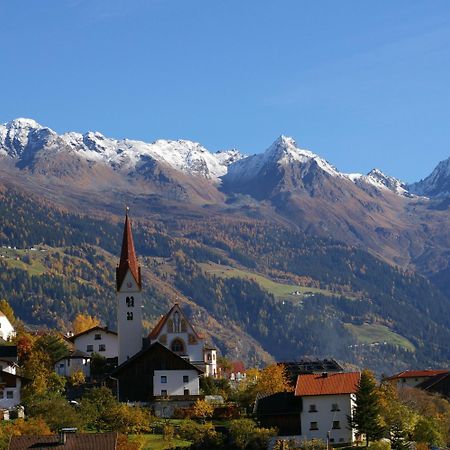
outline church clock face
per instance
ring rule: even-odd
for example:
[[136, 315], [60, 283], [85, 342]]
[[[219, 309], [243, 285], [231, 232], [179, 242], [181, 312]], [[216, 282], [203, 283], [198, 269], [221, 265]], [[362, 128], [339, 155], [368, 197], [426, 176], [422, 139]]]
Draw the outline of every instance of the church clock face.
[[130, 282], [128, 282], [127, 285], [128, 288], [131, 288], [132, 287], [132, 283]]

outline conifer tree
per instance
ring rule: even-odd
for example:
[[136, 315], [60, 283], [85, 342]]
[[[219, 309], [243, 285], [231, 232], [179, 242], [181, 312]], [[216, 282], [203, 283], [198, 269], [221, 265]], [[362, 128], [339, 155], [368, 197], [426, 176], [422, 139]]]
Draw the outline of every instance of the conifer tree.
[[356, 396], [356, 406], [353, 413], [353, 416], [348, 418], [350, 427], [354, 429], [361, 434], [365, 434], [366, 438], [366, 447], [368, 447], [369, 443], [382, 437], [383, 429], [380, 423], [380, 411], [379, 396], [374, 375], [369, 370], [364, 370], [359, 381]]

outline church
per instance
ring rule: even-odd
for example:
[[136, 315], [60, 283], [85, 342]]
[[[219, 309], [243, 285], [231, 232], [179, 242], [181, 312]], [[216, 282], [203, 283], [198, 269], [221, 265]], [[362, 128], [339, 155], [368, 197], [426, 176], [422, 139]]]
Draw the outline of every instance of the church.
[[199, 383], [199, 376], [217, 376], [217, 354], [216, 349], [206, 346], [204, 337], [197, 332], [188, 320], [179, 304], [175, 303], [172, 307], [158, 322], [147, 338], [144, 338], [142, 318], [143, 299], [141, 269], [136, 254], [133, 239], [131, 222], [127, 210], [125, 221], [120, 259], [116, 272], [118, 342], [118, 367], [112, 372], [112, 378], [117, 381], [118, 400], [147, 403], [169, 398], [181, 401], [191, 401], [200, 394]]

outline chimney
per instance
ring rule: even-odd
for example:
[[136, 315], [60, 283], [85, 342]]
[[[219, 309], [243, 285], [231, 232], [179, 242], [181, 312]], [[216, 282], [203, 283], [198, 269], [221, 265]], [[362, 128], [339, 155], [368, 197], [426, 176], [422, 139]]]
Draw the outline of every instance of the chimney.
[[77, 428], [61, 428], [59, 434], [59, 442], [58, 440], [59, 445], [65, 445], [67, 441], [67, 434], [73, 434], [77, 432]]
[[328, 372], [322, 372], [322, 376], [323, 378], [327, 378], [328, 376]]

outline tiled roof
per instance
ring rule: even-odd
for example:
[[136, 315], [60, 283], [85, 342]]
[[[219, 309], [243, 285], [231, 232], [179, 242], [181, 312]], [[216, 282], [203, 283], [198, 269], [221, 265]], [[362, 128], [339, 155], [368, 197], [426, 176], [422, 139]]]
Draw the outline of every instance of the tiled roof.
[[59, 435], [41, 436], [12, 436], [8, 450], [44, 449], [85, 450], [115, 450], [117, 446], [117, 432], [111, 432], [107, 433], [67, 433], [65, 444], [59, 444]]
[[73, 342], [79, 337], [88, 333], [96, 331], [102, 331], [110, 334], [117, 335], [117, 332], [110, 330], [107, 327], [95, 326], [91, 328], [72, 336], [66, 339], [69, 341]]
[[312, 374], [298, 375], [295, 391], [295, 396], [308, 396], [329, 395], [348, 394], [356, 392], [360, 376], [360, 372], [353, 372], [349, 373]]
[[449, 372], [448, 368], [447, 370], [414, 370], [404, 371], [390, 377], [386, 379], [389, 380], [394, 380], [404, 378], [411, 378], [428, 377], [432, 377], [439, 374], [449, 373]]
[[160, 348], [169, 355], [174, 355], [187, 370], [195, 370], [201, 374], [205, 371], [201, 369], [193, 364], [182, 357], [171, 351], [170, 349], [158, 342], [155, 342], [137, 353], [130, 358], [125, 361], [112, 372], [112, 374], [116, 374], [122, 371], [126, 367], [127, 367], [136, 360], [141, 358], [148, 353], [150, 353]]
[[119, 290], [129, 269], [140, 289], [141, 287], [141, 277], [140, 268], [137, 259], [134, 245], [130, 220], [127, 212], [126, 216], [123, 235], [121, 253], [119, 265], [116, 271], [116, 278], [117, 290]]

